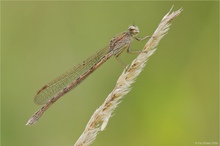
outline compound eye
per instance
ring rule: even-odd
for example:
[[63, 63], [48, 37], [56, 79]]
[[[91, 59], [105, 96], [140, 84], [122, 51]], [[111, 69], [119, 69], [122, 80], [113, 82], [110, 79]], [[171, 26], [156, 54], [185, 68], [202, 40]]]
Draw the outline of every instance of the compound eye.
[[130, 35], [137, 35], [139, 32], [139, 30], [137, 26], [132, 26], [134, 25], [130, 26], [128, 31], [132, 34]]
[[129, 29], [129, 31], [135, 30], [135, 26], [130, 26]]

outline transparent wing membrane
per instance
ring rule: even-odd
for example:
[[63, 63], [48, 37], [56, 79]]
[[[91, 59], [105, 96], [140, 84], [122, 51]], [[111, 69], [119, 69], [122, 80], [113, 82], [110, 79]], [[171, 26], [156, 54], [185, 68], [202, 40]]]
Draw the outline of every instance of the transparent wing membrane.
[[[97, 53], [86, 60], [75, 66], [59, 76], [55, 79], [51, 81], [40, 89], [35, 96], [34, 101], [37, 104], [43, 104], [50, 100], [52, 98], [69, 85], [74, 82], [82, 75], [86, 72], [104, 57], [109, 51], [109, 47], [106, 47], [97, 52]], [[75, 86], [72, 88], [73, 89]]]

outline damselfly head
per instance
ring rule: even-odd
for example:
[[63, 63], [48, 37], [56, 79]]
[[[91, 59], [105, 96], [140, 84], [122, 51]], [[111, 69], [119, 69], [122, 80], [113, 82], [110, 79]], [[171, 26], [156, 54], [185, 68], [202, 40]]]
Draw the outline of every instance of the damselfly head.
[[136, 36], [139, 32], [139, 28], [137, 26], [131, 25], [133, 26], [129, 26], [128, 30], [132, 36]]

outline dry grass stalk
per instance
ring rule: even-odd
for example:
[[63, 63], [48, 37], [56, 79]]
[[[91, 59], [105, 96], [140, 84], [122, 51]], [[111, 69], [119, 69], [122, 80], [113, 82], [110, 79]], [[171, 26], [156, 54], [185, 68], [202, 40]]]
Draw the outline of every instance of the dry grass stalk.
[[122, 75], [119, 78], [114, 89], [113, 90], [108, 96], [104, 102], [94, 113], [88, 123], [84, 131], [77, 141], [74, 146], [87, 146], [91, 144], [95, 139], [97, 135], [99, 132], [104, 130], [107, 125], [108, 121], [112, 114], [112, 113], [117, 106], [120, 102], [120, 101], [123, 97], [125, 95], [130, 91], [131, 84], [135, 81], [136, 77], [140, 74], [150, 56], [154, 53], [159, 42], [162, 38], [168, 31], [169, 30], [170, 22], [181, 13], [182, 9], [180, 9], [174, 12], [170, 13], [172, 9], [172, 7], [169, 12], [165, 15], [154, 33], [153, 34], [151, 38], [146, 44], [143, 49], [142, 54], [141, 52], [138, 56], [132, 63], [128, 69], [123, 71]]

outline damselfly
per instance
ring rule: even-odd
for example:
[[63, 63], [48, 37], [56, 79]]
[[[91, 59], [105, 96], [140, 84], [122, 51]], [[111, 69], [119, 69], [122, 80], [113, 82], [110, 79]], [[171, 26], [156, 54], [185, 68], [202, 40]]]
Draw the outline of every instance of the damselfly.
[[139, 41], [143, 40], [149, 37], [150, 36], [147, 36], [141, 39], [136, 37], [139, 32], [139, 28], [136, 26], [131, 25], [133, 26], [129, 26], [128, 31], [126, 31], [122, 33], [111, 39], [109, 46], [97, 52], [97, 53], [81, 63], [72, 68], [66, 72], [62, 74], [55, 79], [50, 82], [42, 87], [37, 93], [34, 98], [34, 102], [37, 104], [44, 104], [29, 120], [26, 125], [33, 125], [52, 104], [65, 94], [78, 85], [87, 77], [106, 61], [113, 55], [117, 58], [116, 59], [120, 61], [118, 57], [126, 48], [128, 53], [138, 53], [141, 51], [131, 51], [130, 49], [133, 38]]

